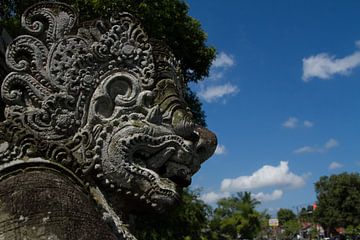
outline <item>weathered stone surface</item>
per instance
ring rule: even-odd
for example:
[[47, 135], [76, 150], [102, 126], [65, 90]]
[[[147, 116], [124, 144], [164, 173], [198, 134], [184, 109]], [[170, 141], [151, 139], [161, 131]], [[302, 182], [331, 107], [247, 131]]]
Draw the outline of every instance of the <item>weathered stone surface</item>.
[[106, 240], [112, 240], [119, 239], [112, 231], [112, 230], [103, 220], [101, 215], [96, 208], [94, 202], [81, 186], [81, 183], [65, 171], [50, 165], [44, 167], [38, 162], [32, 166], [24, 165], [25, 169], [18, 167], [13, 171], [7, 173], [3, 172], [0, 183], [0, 217], [1, 221], [0, 228], [0, 239], [25, 239], [29, 240], [50, 239], [56, 240], [57, 239], [85, 240], [89, 239]]
[[[12, 176], [1, 181], [22, 181], [14, 193], [21, 192], [36, 175], [44, 182], [46, 177], [56, 172], [38, 170], [18, 173], [17, 169], [25, 169], [47, 163], [48, 168], [58, 165], [81, 180], [84, 186], [76, 182], [63, 180], [69, 176], [56, 173], [63, 185], [69, 185], [64, 191], [74, 189], [74, 199], [85, 199], [84, 193], [93, 200], [99, 214], [107, 225], [112, 227], [118, 239], [136, 239], [126, 230], [122, 217], [128, 213], [150, 209], [164, 211], [178, 201], [180, 189], [191, 184], [191, 176], [199, 170], [200, 164], [212, 155], [216, 147], [216, 136], [208, 130], [195, 124], [183, 96], [185, 85], [178, 62], [167, 47], [158, 41], [149, 39], [138, 21], [130, 13], [120, 13], [108, 21], [98, 20], [77, 25], [76, 11], [66, 4], [49, 2], [36, 4], [25, 11], [22, 17], [22, 24], [29, 34], [16, 37], [6, 51], [6, 61], [12, 72], [6, 76], [1, 87], [1, 94], [6, 104], [6, 119], [0, 126], [0, 139], [3, 143], [0, 160], [3, 172], [15, 172]], [[2, 206], [15, 204], [22, 211], [18, 213], [9, 213], [2, 207], [3, 218], [27, 215], [25, 209], [32, 209], [34, 202], [21, 197], [16, 204], [4, 195]], [[62, 230], [68, 223], [60, 227], [45, 227], [46, 234], [57, 234], [57, 239], [72, 239]], [[47, 201], [45, 195], [35, 190], [31, 196], [38, 196], [38, 203]], [[52, 203], [70, 200], [66, 196], [56, 195]], [[81, 209], [82, 204], [74, 200], [74, 207]], [[69, 211], [64, 213], [69, 215], [69, 221], [75, 221]], [[45, 206], [40, 216], [45, 216], [47, 210]], [[44, 160], [36, 161], [30, 159], [39, 157]], [[48, 187], [56, 183], [50, 180]], [[107, 228], [103, 228], [104, 233], [106, 237]], [[42, 223], [35, 222], [36, 227]]]

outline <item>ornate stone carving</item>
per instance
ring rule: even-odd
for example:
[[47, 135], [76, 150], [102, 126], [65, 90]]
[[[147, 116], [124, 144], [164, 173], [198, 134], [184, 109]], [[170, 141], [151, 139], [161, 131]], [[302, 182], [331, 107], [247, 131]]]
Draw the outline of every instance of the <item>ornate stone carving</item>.
[[100, 207], [104, 217], [110, 225], [114, 226], [119, 239], [134, 239], [122, 223], [121, 215], [134, 209], [151, 208], [161, 212], [177, 202], [180, 188], [190, 185], [192, 175], [198, 171], [201, 163], [212, 155], [216, 147], [216, 137], [210, 131], [195, 124], [183, 97], [185, 85], [180, 69], [180, 63], [175, 59], [170, 50], [159, 41], [149, 39], [138, 21], [130, 13], [121, 13], [107, 21], [94, 21], [76, 25], [77, 17], [75, 11], [70, 6], [60, 3], [39, 3], [26, 10], [22, 17], [22, 24], [29, 34], [17, 37], [9, 46], [6, 53], [6, 61], [12, 72], [4, 79], [1, 89], [2, 98], [6, 103], [6, 121], [0, 124], [1, 131], [0, 138], [3, 143], [0, 155], [0, 167], [6, 172], [14, 172], [19, 169], [46, 164], [46, 168], [59, 171], [70, 172], [83, 183], [84, 191], [88, 192]]

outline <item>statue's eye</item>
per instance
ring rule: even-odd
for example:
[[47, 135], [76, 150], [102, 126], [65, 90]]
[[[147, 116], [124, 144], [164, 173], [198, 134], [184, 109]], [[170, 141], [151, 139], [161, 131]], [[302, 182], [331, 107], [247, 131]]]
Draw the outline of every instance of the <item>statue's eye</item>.
[[100, 85], [94, 93], [95, 101], [95, 112], [101, 116], [107, 118], [112, 116], [116, 107], [130, 107], [135, 104], [140, 91], [138, 82], [136, 78], [132, 75], [125, 72], [116, 72], [104, 79]]

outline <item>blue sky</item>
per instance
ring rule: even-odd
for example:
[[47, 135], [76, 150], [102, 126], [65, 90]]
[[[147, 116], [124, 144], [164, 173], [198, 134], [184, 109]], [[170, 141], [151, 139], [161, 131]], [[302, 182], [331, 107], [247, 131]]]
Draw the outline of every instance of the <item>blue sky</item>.
[[314, 184], [321, 176], [349, 172], [358, 172], [360, 168], [360, 50], [360, 1], [331, 1], [319, 0], [315, 1], [285, 0], [270, 1], [246, 0], [211, 1], [199, 0], [188, 0], [190, 15], [199, 20], [203, 28], [208, 34], [208, 44], [217, 48], [218, 55], [212, 66], [209, 78], [199, 84], [191, 86], [201, 99], [207, 116], [208, 127], [217, 134], [219, 142], [217, 154], [203, 164], [202, 168], [193, 178], [192, 188], [202, 187], [203, 191], [202, 198], [212, 205], [218, 197], [227, 196], [238, 191], [251, 191], [254, 197], [262, 201], [260, 209], [267, 209], [274, 214], [278, 208], [290, 208], [295, 211], [299, 207], [312, 203], [316, 200]]

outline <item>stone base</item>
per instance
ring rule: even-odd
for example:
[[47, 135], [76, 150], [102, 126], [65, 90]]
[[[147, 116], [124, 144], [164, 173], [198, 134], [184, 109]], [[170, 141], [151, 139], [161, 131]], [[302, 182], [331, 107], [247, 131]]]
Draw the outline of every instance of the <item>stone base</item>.
[[109, 240], [122, 239], [114, 235], [111, 228], [103, 220], [101, 215], [95, 206], [94, 202], [81, 185], [74, 180], [55, 169], [34, 167], [30, 167], [2, 175], [0, 182], [0, 239], [11, 240], [37, 240], [41, 239], [54, 240]]

